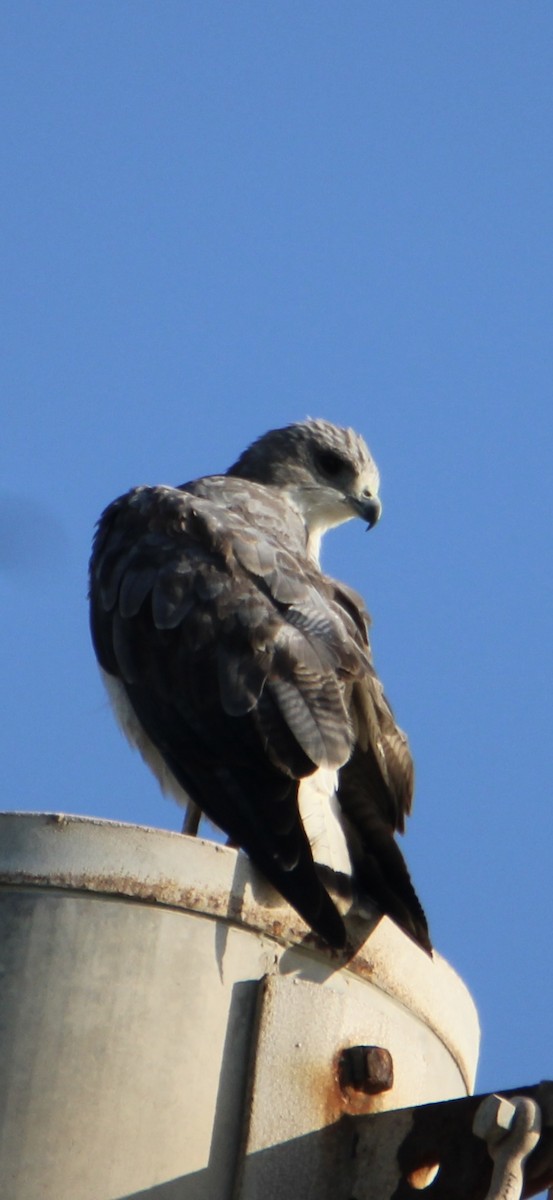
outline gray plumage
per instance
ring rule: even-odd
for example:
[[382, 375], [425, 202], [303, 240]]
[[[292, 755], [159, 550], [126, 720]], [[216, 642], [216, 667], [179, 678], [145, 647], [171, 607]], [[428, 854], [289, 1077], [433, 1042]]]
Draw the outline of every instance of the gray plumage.
[[412, 801], [413, 771], [406, 736], [398, 729], [373, 667], [368, 640], [368, 618], [360, 596], [322, 573], [317, 559], [323, 531], [357, 515], [374, 525], [380, 514], [377, 469], [361, 436], [323, 421], [307, 421], [263, 435], [224, 475], [202, 478], [179, 487], [137, 487], [106, 508], [97, 528], [90, 568], [91, 629], [96, 653], [121, 723], [166, 788], [181, 798], [190, 798], [244, 850], [312, 927], [332, 945], [344, 945], [345, 927], [316, 870], [303, 813], [311, 805], [306, 789], [311, 778], [336, 794], [355, 884], [428, 950], [428, 928], [393, 833], [401, 831]]

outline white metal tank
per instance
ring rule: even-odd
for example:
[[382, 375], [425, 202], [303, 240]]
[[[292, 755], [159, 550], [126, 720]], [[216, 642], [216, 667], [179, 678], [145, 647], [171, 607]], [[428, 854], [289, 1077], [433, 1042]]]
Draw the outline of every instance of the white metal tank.
[[[377, 915], [364, 943], [349, 962], [322, 946], [298, 917], [259, 877], [243, 854], [214, 843], [154, 829], [59, 815], [4, 813], [0, 815], [0, 1190], [3, 1200], [312, 1200], [333, 1196], [321, 1132], [338, 1121], [343, 1113], [372, 1112], [465, 1095], [473, 1088], [479, 1041], [477, 1013], [464, 985], [438, 953], [431, 959], [390, 921]], [[340, 1067], [345, 1049], [357, 1046], [377, 1046], [392, 1056], [393, 1076], [370, 1094], [345, 1080]]]

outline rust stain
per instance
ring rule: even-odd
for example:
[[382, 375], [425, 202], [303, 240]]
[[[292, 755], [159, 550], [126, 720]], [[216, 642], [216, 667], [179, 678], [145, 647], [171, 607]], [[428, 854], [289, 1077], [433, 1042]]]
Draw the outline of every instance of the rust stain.
[[[0, 873], [0, 884], [40, 887], [124, 897], [128, 899], [170, 907], [228, 921], [232, 924], [260, 933], [282, 945], [300, 947], [323, 955], [331, 968], [337, 970], [347, 968], [357, 976], [370, 982], [375, 974], [367, 942], [367, 924], [356, 918], [348, 919], [348, 944], [343, 951], [332, 949], [307, 926], [294, 910], [284, 905], [276, 910], [271, 906], [223, 889], [180, 885], [170, 878], [143, 880], [129, 874], [105, 873], [84, 870], [75, 872], [50, 870], [47, 874], [20, 871]], [[73, 819], [62, 814], [46, 814], [46, 822], [62, 830], [74, 824]], [[224, 852], [227, 848], [211, 842], [216, 851]]]
[[[325, 1112], [329, 1122], [335, 1121], [342, 1115], [362, 1115], [373, 1114], [380, 1111], [384, 1107], [381, 1094], [377, 1093], [370, 1094], [355, 1087], [350, 1083], [345, 1081], [343, 1067], [343, 1050], [339, 1050], [332, 1063], [332, 1067], [329, 1073], [330, 1084], [327, 1090]], [[385, 1106], [389, 1107], [390, 1101], [388, 1095]]]
[[[371, 977], [371, 966], [362, 956], [348, 948], [344, 951], [333, 950], [307, 926], [293, 910], [287, 908], [285, 917], [280, 909], [276, 914], [273, 909], [224, 890], [177, 885], [173, 879], [141, 880], [130, 874], [58, 871], [49, 870], [48, 873], [13, 871], [0, 875], [0, 884], [67, 890], [113, 896], [185, 910], [209, 917], [223, 918], [231, 923], [260, 932], [282, 944], [293, 944], [324, 954], [326, 959], [338, 969], [351, 964], [356, 974]], [[63, 814], [48, 814], [48, 821], [61, 828], [70, 823]]]

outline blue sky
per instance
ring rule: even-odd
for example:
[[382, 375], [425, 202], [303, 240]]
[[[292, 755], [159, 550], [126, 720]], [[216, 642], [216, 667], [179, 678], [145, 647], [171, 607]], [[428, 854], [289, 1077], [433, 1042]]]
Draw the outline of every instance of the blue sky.
[[550, 1008], [553, 855], [551, 833], [551, 722], [552, 190], [553, 9], [549, 3], [481, 2], [233, 2], [35, 3], [7, 0], [0, 15], [4, 141], [2, 390], [5, 401], [0, 457], [0, 561], [4, 808], [77, 812], [178, 828], [181, 816], [117, 732], [96, 674], [87, 625], [86, 568], [94, 522], [108, 501], [135, 483], [178, 482], [225, 468], [255, 435], [309, 414], [363, 431], [381, 468], [384, 517], [370, 537], [357, 522], [327, 536], [323, 565], [362, 591], [373, 615], [373, 653], [399, 720], [409, 733], [417, 767], [416, 808], [403, 844], [438, 947], [466, 980], [478, 1004], [484, 1034], [478, 1085], [483, 1089], [527, 1083], [553, 1074]]

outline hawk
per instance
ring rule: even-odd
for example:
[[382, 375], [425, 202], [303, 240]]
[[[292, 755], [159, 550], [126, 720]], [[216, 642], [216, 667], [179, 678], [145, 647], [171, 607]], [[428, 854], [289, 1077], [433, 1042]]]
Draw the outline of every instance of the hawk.
[[314, 931], [335, 948], [346, 945], [345, 923], [325, 887], [317, 863], [351, 876], [359, 900], [366, 896], [428, 951], [428, 926], [394, 835], [402, 830], [413, 799], [413, 767], [406, 736], [397, 726], [373, 665], [368, 636], [369, 617], [359, 594], [323, 573], [318, 561], [322, 533], [357, 516], [371, 529], [380, 517], [379, 474], [364, 440], [356, 433], [321, 420], [308, 420], [265, 433], [222, 475], [207, 476], [179, 486], [138, 486], [111, 503], [98, 522], [90, 565], [91, 635], [105, 684], [122, 729], [153, 770], [163, 789], [184, 803], [191, 802], [236, 843]]

